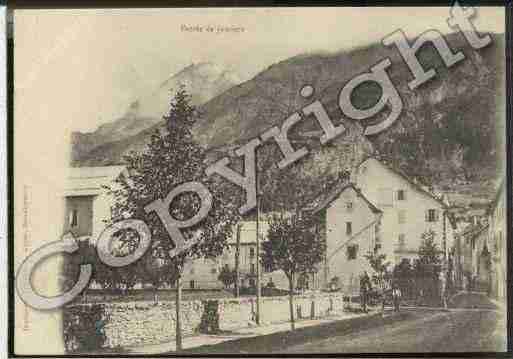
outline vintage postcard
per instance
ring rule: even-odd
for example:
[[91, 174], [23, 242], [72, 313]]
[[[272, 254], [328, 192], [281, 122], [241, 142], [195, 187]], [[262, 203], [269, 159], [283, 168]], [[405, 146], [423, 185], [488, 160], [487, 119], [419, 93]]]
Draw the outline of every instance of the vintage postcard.
[[15, 355], [122, 355], [338, 353], [390, 353], [507, 352], [507, 233], [505, 8], [501, 7], [474, 7], [457, 4], [448, 7], [74, 9], [14, 10], [14, 183], [13, 284]]

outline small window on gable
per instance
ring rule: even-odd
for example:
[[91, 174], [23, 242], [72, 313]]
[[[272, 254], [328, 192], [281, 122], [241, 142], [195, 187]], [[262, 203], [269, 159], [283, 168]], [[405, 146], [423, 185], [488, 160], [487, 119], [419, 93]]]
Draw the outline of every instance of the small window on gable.
[[346, 205], [346, 209], [348, 212], [352, 212], [353, 208], [353, 202], [347, 202]]
[[251, 247], [250, 250], [250, 256], [252, 259], [255, 255], [255, 248]]
[[346, 222], [346, 235], [352, 235], [352, 222]]
[[397, 192], [396, 197], [398, 201], [402, 201], [406, 200], [406, 191], [401, 189], [402, 190], [397, 190]]
[[78, 225], [78, 210], [76, 209], [72, 209], [70, 213], [69, 223], [70, 227], [77, 227]]
[[358, 245], [356, 244], [352, 244], [347, 246], [347, 253], [346, 251], [347, 259], [350, 260], [355, 260], [357, 257], [358, 249]]

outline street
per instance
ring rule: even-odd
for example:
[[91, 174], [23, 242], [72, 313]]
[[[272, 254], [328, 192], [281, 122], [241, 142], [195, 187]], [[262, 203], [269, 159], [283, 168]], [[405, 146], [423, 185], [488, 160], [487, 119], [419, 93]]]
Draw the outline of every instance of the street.
[[256, 353], [260, 352], [289, 353], [384, 353], [411, 352], [493, 352], [506, 350], [506, 329], [505, 320], [500, 310], [482, 294], [473, 293], [458, 296], [454, 302], [457, 306], [446, 311], [434, 309], [403, 308], [400, 314], [393, 314], [381, 319], [369, 318], [365, 321], [353, 322], [350, 326], [338, 325], [319, 327], [307, 332], [298, 331], [281, 336], [270, 336], [247, 339], [225, 343], [221, 345], [198, 348], [192, 352], [215, 353]]
[[457, 308], [453, 308], [448, 312], [442, 312], [422, 310], [413, 310], [413, 318], [403, 321], [397, 322], [345, 335], [337, 336], [318, 341], [314, 341], [286, 348], [282, 352], [349, 352], [353, 353], [364, 352], [379, 352], [383, 353], [400, 352], [423, 352], [506, 351], [506, 328], [502, 313], [491, 309], [495, 306], [482, 294], [472, 293], [457, 296], [452, 304]]
[[286, 348], [279, 352], [286, 353], [337, 352], [341, 353], [378, 352], [384, 353], [401, 352], [451, 352], [474, 351], [506, 351], [505, 335], [495, 331], [498, 320], [498, 313], [488, 310], [464, 309], [441, 313], [420, 311], [414, 313], [414, 319], [408, 320], [357, 332], [347, 335], [335, 336], [318, 341], [314, 341]]

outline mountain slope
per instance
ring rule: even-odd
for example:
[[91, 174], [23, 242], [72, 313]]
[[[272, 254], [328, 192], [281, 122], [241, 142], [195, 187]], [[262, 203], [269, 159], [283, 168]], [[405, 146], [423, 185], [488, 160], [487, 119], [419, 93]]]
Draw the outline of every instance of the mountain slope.
[[103, 148], [105, 144], [124, 140], [138, 134], [162, 121], [162, 116], [166, 114], [173, 89], [177, 89], [180, 85], [184, 85], [190, 94], [194, 104], [200, 105], [235, 85], [241, 82], [238, 76], [232, 72], [224, 69], [216, 64], [206, 62], [190, 65], [161, 83], [155, 90], [133, 102], [122, 117], [100, 126], [96, 131], [89, 133], [73, 132], [72, 137], [72, 162], [79, 161], [91, 151], [96, 148]]
[[[504, 35], [493, 35], [493, 44], [479, 51], [471, 49], [462, 34], [457, 33], [446, 36], [451, 48], [463, 50], [467, 58], [450, 69], [446, 68], [434, 48], [425, 45], [418, 53], [425, 68], [434, 67], [439, 71], [437, 77], [412, 92], [407, 86], [411, 74], [396, 49], [377, 44], [332, 54], [308, 54], [294, 57], [271, 66], [247, 82], [232, 87], [200, 107], [202, 115], [194, 129], [198, 140], [209, 148], [222, 152], [232, 144], [237, 144], [256, 136], [272, 125], [281, 124], [287, 116], [310, 102], [299, 95], [299, 91], [304, 84], [311, 84], [315, 90], [314, 98], [321, 100], [334, 122], [343, 117], [338, 106], [338, 93], [345, 83], [358, 74], [368, 71], [370, 67], [385, 58], [390, 58], [392, 65], [388, 71], [404, 102], [404, 109], [398, 121], [388, 130], [378, 135], [367, 138], [362, 135], [362, 127], [353, 121], [342, 119], [349, 131], [330, 146], [318, 146], [318, 141], [304, 138], [304, 134], [319, 129], [313, 118], [302, 121], [292, 132], [292, 136], [310, 145], [314, 153], [301, 165], [313, 171], [320, 166], [332, 168], [334, 172], [353, 166], [362, 158], [374, 153], [394, 167], [426, 184], [436, 184], [442, 191], [453, 192], [455, 186], [470, 186], [471, 194], [488, 198], [493, 190], [492, 182], [497, 178], [495, 168], [503, 163], [503, 139], [497, 140], [497, 133], [503, 133], [504, 119]], [[76, 165], [95, 165], [121, 163], [124, 155], [133, 150], [140, 152], [151, 131], [146, 130], [124, 140], [107, 143], [77, 158]], [[365, 107], [373, 104], [380, 95], [380, 90], [371, 85], [361, 85], [354, 93], [354, 102], [357, 107]], [[371, 120], [378, 121], [388, 114], [386, 109]], [[158, 128], [162, 123], [156, 123], [153, 128]]]

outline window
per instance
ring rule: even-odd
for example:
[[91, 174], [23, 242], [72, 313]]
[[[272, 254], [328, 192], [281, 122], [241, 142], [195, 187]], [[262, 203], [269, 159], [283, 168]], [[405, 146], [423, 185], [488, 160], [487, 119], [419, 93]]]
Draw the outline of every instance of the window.
[[72, 227], [77, 227], [78, 225], [78, 211], [77, 209], [73, 209], [70, 213], [69, 224]]
[[256, 273], [255, 266], [256, 265], [252, 263], [250, 269], [250, 273], [253, 275]]
[[251, 247], [250, 250], [250, 256], [252, 259], [255, 255], [255, 248]]
[[347, 250], [347, 259], [350, 260], [354, 260], [357, 258], [358, 246], [357, 244], [351, 244], [353, 245], [348, 245]]
[[190, 272], [191, 275], [194, 275], [195, 273], [194, 267], [191, 267]]
[[190, 285], [190, 289], [194, 289], [195, 287], [195, 281], [193, 280], [191, 280], [189, 284]]
[[346, 222], [346, 235], [352, 235], [352, 222]]
[[428, 209], [426, 212], [426, 221], [429, 222], [434, 222], [438, 221], [438, 211], [435, 209]]
[[217, 267], [215, 267], [211, 269], [211, 273], [214, 274], [218, 273], [217, 272]]
[[405, 242], [405, 234], [399, 234], [398, 239], [398, 244], [400, 247], [404, 247], [406, 243]]
[[405, 223], [406, 221], [406, 211], [404, 210], [399, 210], [398, 213], [398, 223], [401, 224]]
[[353, 203], [351, 202], [347, 202], [346, 204], [346, 208], [347, 212], [352, 212], [353, 208]]
[[249, 286], [251, 287], [255, 287], [255, 280], [252, 278], [250, 278], [249, 281]]
[[406, 195], [405, 190], [397, 190], [397, 196], [396, 196], [398, 201], [402, 201], [406, 200]]

